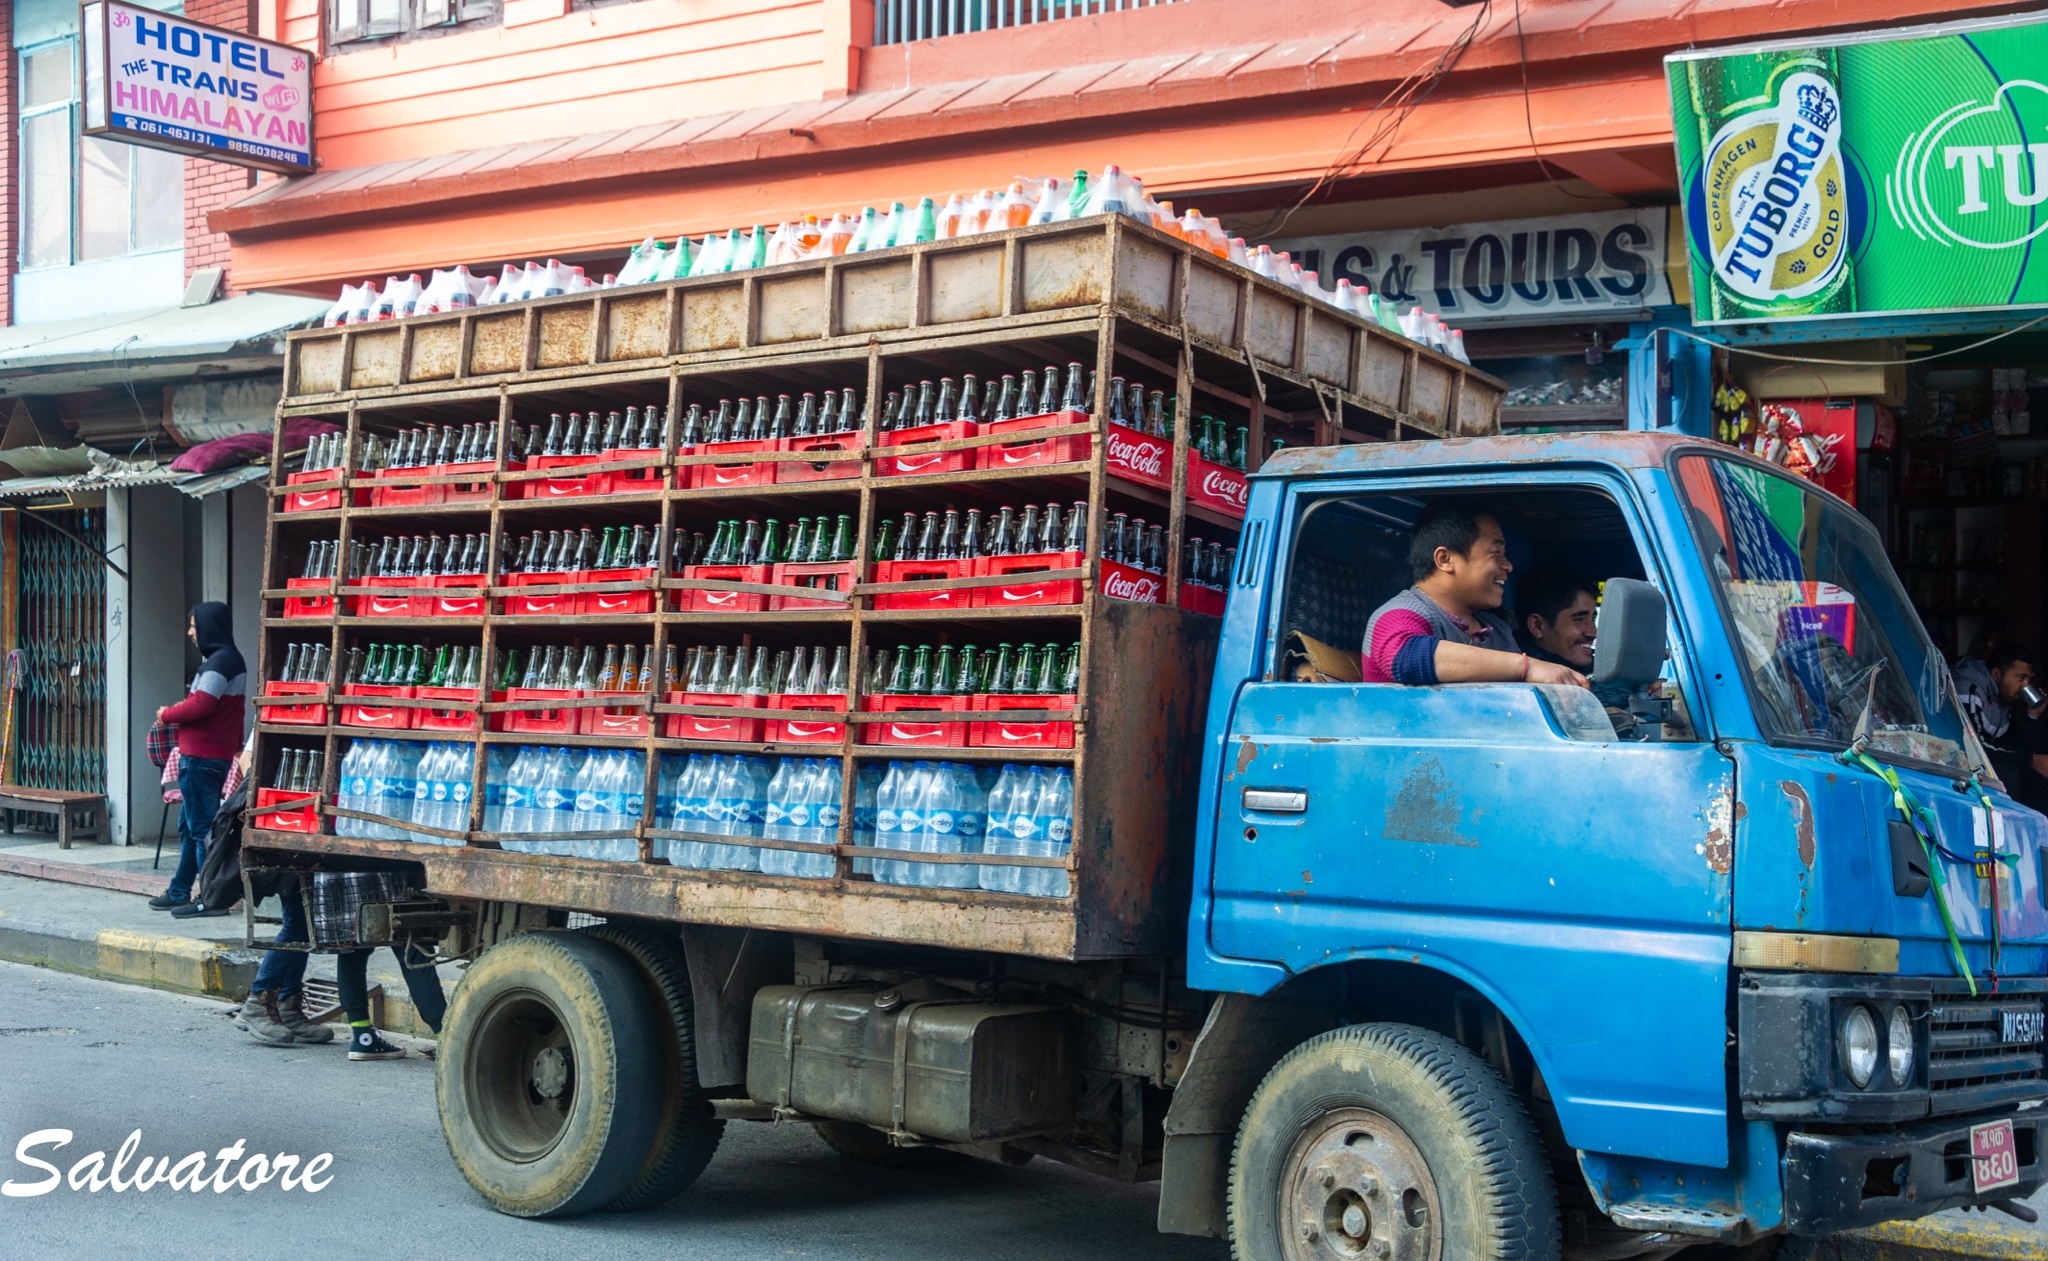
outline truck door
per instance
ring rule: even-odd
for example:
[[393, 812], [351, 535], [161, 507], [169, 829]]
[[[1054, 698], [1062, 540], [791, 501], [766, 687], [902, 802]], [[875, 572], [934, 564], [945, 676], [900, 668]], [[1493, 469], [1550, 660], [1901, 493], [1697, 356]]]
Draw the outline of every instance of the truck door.
[[[1584, 689], [1521, 684], [1403, 685], [1289, 681], [1279, 652], [1266, 678], [1240, 690], [1223, 757], [1212, 882], [1211, 947], [1223, 956], [1276, 962], [1297, 973], [1341, 959], [1393, 959], [1440, 969], [1472, 983], [1500, 1005], [1530, 1044], [1573, 1146], [1717, 1166], [1726, 1160], [1725, 1067], [1733, 783], [1729, 764], [1686, 712], [1692, 688], [1681, 630], [1673, 619], [1665, 687], [1679, 717], [1658, 740], [1622, 740], [1600, 702]], [[1400, 493], [1310, 496], [1296, 488], [1294, 538], [1271, 631], [1276, 644], [1298, 632], [1357, 653], [1371, 609], [1409, 583], [1405, 527], [1436, 489], [1422, 483]], [[1566, 476], [1447, 486], [1478, 501], [1503, 524], [1517, 569], [1564, 563], [1599, 580], [1619, 576], [1663, 580], [1623, 485]]]

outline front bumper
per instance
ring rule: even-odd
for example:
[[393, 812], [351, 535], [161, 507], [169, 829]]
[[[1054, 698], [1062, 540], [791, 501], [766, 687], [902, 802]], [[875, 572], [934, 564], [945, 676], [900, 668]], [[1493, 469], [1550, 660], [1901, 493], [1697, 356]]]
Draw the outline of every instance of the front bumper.
[[2029, 1110], [2011, 1115], [2021, 1178], [2017, 1184], [1980, 1195], [1971, 1190], [1970, 1125], [1997, 1116], [1918, 1123], [1875, 1135], [1796, 1132], [1787, 1135], [1783, 1166], [1783, 1198], [1786, 1227], [1795, 1234], [1816, 1235], [1888, 1221], [1915, 1218], [1946, 1209], [2028, 1197], [2043, 1185], [2042, 1142], [2048, 1131], [2048, 1110]]

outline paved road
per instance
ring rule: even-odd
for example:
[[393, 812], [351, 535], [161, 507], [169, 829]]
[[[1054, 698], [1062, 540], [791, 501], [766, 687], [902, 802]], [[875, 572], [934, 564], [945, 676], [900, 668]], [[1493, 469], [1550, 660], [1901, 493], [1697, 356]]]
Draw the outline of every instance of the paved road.
[[830, 1152], [807, 1128], [736, 1124], [698, 1187], [661, 1210], [559, 1223], [520, 1222], [490, 1212], [474, 1197], [448, 1158], [435, 1115], [431, 1062], [348, 1063], [338, 1045], [277, 1051], [260, 1047], [231, 1027], [222, 1004], [0, 963], [0, 1180], [34, 1183], [45, 1175], [13, 1161], [15, 1145], [34, 1129], [69, 1128], [78, 1136], [67, 1148], [37, 1152], [63, 1170], [92, 1149], [114, 1153], [132, 1129], [141, 1128], [140, 1156], [214, 1152], [243, 1138], [250, 1152], [333, 1153], [332, 1182], [317, 1194], [281, 1191], [274, 1182], [252, 1193], [86, 1192], [63, 1188], [34, 1198], [0, 1198], [0, 1256], [21, 1261], [79, 1257], [274, 1261], [300, 1256], [670, 1259], [745, 1261], [807, 1257], [847, 1261], [1148, 1261], [1223, 1261], [1223, 1244], [1154, 1233], [1154, 1189], [1124, 1187], [1042, 1161], [1017, 1171], [976, 1164], [942, 1175], [885, 1172], [855, 1165]]

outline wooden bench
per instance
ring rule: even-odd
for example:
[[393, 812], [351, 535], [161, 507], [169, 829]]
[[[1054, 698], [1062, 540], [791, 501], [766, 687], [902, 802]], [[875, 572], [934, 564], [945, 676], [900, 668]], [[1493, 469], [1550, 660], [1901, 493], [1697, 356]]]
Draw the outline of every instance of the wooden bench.
[[0, 817], [9, 836], [15, 832], [15, 816], [17, 812], [55, 817], [59, 849], [69, 849], [74, 840], [105, 841], [105, 794], [5, 785], [0, 785]]

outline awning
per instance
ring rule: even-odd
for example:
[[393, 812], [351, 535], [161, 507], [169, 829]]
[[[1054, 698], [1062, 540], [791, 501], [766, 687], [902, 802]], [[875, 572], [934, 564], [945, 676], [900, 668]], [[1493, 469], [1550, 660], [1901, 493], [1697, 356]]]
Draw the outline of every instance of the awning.
[[265, 479], [270, 469], [266, 461], [195, 475], [182, 474], [171, 469], [168, 462], [127, 462], [90, 448], [70, 448], [90, 452], [93, 468], [84, 474], [24, 477], [0, 480], [0, 502], [10, 507], [34, 506], [39, 503], [61, 505], [94, 492], [165, 484], [193, 498], [203, 498]]
[[256, 463], [198, 475], [186, 476], [173, 483], [175, 489], [191, 497], [201, 498], [265, 479], [270, 471], [267, 463]]
[[253, 293], [192, 307], [172, 306], [97, 317], [0, 328], [0, 396], [77, 392], [144, 381], [188, 378], [202, 365], [214, 373], [270, 372], [280, 366], [285, 332], [314, 323], [331, 303], [287, 294]]

